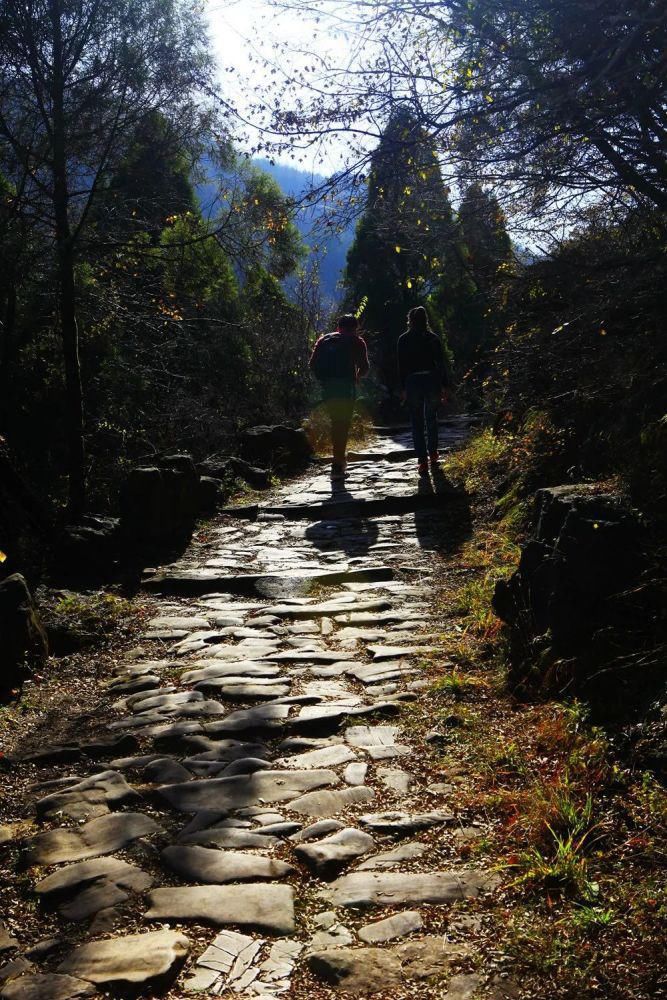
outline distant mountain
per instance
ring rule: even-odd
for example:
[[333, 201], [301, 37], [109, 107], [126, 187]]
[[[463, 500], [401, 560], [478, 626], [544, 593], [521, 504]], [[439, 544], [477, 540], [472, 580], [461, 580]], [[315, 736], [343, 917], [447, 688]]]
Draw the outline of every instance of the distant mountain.
[[[354, 237], [354, 225], [347, 226], [342, 233], [326, 236], [316, 230], [316, 225], [322, 214], [321, 206], [316, 205], [312, 207], [303, 207], [297, 211], [295, 222], [305, 242], [317, 256], [319, 263], [320, 284], [323, 298], [328, 306], [334, 308], [341, 299], [341, 290], [338, 286], [342, 278], [346, 262], [347, 253]], [[310, 189], [326, 181], [326, 176], [302, 170], [282, 163], [256, 158], [255, 164], [273, 177], [285, 195], [297, 199]]]
[[318, 186], [326, 180], [326, 176], [310, 172], [285, 164], [261, 158], [253, 159], [254, 164], [262, 170], [268, 173], [276, 180], [284, 194], [294, 198], [298, 197], [310, 188]]
[[[318, 205], [310, 206], [298, 207], [294, 220], [304, 241], [319, 262], [320, 287], [325, 310], [334, 310], [343, 296], [339, 286], [345, 267], [347, 253], [354, 237], [354, 225], [347, 226], [342, 233], [327, 235], [317, 229], [317, 222], [322, 216], [322, 207]], [[311, 188], [324, 182], [326, 177], [283, 164], [263, 159], [257, 159], [252, 162], [260, 169], [271, 175], [286, 196], [297, 200]], [[209, 160], [204, 163], [204, 177], [197, 185], [197, 193], [204, 215], [215, 214], [221, 207], [216, 201], [218, 186], [216, 179], [217, 167]], [[285, 284], [288, 294], [294, 283], [289, 278]]]

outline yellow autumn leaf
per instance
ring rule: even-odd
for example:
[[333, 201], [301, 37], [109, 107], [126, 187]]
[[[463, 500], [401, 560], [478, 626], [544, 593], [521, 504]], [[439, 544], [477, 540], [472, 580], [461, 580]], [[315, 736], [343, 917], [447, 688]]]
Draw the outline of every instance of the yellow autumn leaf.
[[0, 550], [0, 563], [4, 562], [7, 558], [7, 554]]
[[400, 246], [396, 245], [395, 247], [395, 251], [397, 254], [401, 252], [401, 250]]

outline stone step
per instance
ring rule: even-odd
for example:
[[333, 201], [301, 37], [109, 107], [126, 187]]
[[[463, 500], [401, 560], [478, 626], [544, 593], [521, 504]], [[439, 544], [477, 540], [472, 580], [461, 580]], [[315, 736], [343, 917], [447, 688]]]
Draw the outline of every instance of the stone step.
[[270, 506], [249, 505], [224, 508], [223, 513], [230, 517], [255, 521], [260, 514], [281, 515], [288, 520], [309, 520], [313, 521], [347, 519], [366, 519], [391, 515], [411, 513], [438, 508], [464, 498], [465, 494], [461, 488], [443, 480], [436, 492], [421, 493], [417, 492], [403, 496], [386, 496], [368, 500], [351, 500], [305, 504], [281, 504]]
[[165, 595], [194, 596], [210, 593], [226, 593], [244, 596], [281, 596], [281, 591], [292, 595], [298, 592], [305, 593], [315, 585], [331, 586], [357, 582], [379, 582], [392, 580], [394, 576], [392, 568], [380, 566], [354, 570], [325, 571], [301, 574], [286, 574], [279, 576], [264, 573], [232, 575], [221, 574], [214, 570], [196, 569], [167, 570], [150, 575], [142, 581], [142, 588], [150, 592]]
[[[401, 462], [416, 458], [416, 451], [411, 448], [397, 448], [393, 450], [384, 451], [380, 450], [374, 451], [349, 451], [347, 454], [347, 463], [366, 462], [377, 462], [381, 461], [396, 462]], [[318, 464], [325, 465], [330, 465], [332, 462], [332, 457], [329, 456], [315, 460]]]
[[[396, 423], [383, 425], [374, 425], [372, 428], [373, 433], [380, 435], [390, 435], [398, 433], [411, 433], [411, 424], [407, 422]], [[437, 422], [439, 427], [444, 428], [451, 428], [452, 430], [463, 431], [464, 427], [461, 422], [455, 418], [439, 418]]]

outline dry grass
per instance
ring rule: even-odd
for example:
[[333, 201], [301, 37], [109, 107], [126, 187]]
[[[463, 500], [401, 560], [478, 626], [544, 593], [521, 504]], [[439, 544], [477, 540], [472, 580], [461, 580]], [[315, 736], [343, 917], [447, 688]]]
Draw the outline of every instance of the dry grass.
[[503, 883], [486, 943], [515, 987], [513, 995], [539, 1000], [650, 1000], [667, 994], [664, 964], [667, 905], [667, 794], [652, 775], [635, 771], [616, 754], [608, 735], [589, 723], [585, 706], [578, 704], [517, 705], [504, 690], [504, 641], [502, 627], [489, 608], [495, 579], [514, 570], [524, 515], [518, 493], [497, 509], [492, 483], [507, 471], [502, 462], [511, 461], [505, 445], [486, 430], [450, 460], [449, 471], [474, 488], [475, 533], [453, 562], [441, 565], [440, 596], [448, 655], [457, 665], [440, 676], [434, 664], [434, 683], [423, 711], [423, 725], [462, 719], [444, 733], [440, 751], [444, 765], [455, 762], [463, 774], [457, 794], [461, 813], [486, 818], [489, 833], [467, 848], [471, 859], [502, 872]]

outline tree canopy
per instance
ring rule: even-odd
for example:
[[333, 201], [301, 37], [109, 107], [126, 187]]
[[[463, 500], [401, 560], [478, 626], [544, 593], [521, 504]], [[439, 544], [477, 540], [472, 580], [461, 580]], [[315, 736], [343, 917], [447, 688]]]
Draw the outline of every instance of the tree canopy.
[[526, 227], [550, 232], [549, 219], [558, 222], [602, 195], [667, 208], [666, 121], [664, 99], [667, 21], [662, 0], [506, 0], [443, 0], [437, 4], [411, 0], [337, 2], [321, 0], [276, 0], [277, 6], [309, 14], [348, 32], [355, 40], [355, 58], [342, 66], [331, 56], [301, 72], [291, 65], [278, 98], [268, 102], [258, 93], [255, 108], [257, 122], [266, 128], [267, 142], [296, 143], [299, 148], [321, 148], [324, 140], [345, 136], [351, 153], [341, 176], [361, 170], [370, 158], [369, 139], [378, 139], [396, 107], [408, 107], [415, 120], [430, 133], [439, 155], [468, 183], [478, 178], [493, 184]]

